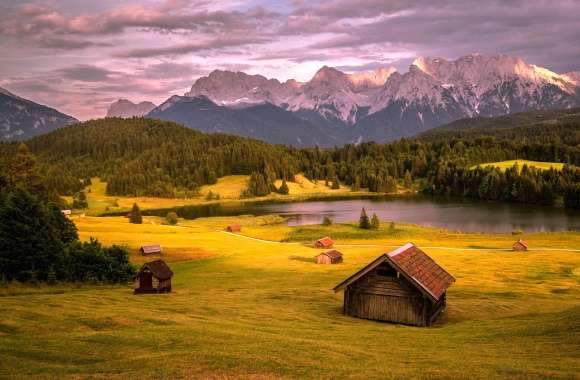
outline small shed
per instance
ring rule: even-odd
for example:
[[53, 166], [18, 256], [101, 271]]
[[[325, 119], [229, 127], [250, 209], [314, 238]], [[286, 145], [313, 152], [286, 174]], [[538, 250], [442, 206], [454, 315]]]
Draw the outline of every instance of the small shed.
[[226, 227], [225, 231], [232, 233], [237, 233], [241, 232], [241, 226], [237, 224], [233, 224], [235, 225], [230, 225]]
[[528, 249], [528, 244], [524, 241], [520, 239], [514, 243], [512, 247], [514, 251], [527, 251]]
[[172, 287], [171, 284], [171, 280], [173, 273], [167, 264], [162, 260], [155, 260], [144, 264], [137, 273], [134, 279], [134, 294], [151, 293], [162, 293], [171, 292]]
[[343, 260], [343, 254], [340, 252], [336, 250], [329, 250], [331, 251], [324, 252], [316, 256], [316, 263], [319, 264], [337, 264], [342, 262]]
[[330, 237], [327, 236], [317, 240], [314, 244], [315, 247], [318, 248], [329, 248], [333, 246], [334, 242]]
[[72, 213], [73, 212], [69, 209], [63, 209], [65, 210], [61, 210], [62, 213], [65, 217], [70, 218], [70, 217]]
[[387, 254], [382, 255], [335, 287], [334, 292], [344, 290], [343, 314], [360, 318], [419, 326], [430, 326], [446, 307], [446, 290], [455, 281], [454, 277], [441, 267], [425, 253], [413, 244], [409, 243]]
[[140, 247], [139, 251], [141, 255], [145, 256], [149, 255], [158, 254], [162, 254], [162, 250], [160, 245], [156, 244], [158, 245], [147, 245]]

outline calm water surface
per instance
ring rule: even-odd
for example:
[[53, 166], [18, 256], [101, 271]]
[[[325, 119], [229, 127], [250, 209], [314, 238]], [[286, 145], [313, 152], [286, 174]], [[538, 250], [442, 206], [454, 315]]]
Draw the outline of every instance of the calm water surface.
[[580, 212], [567, 210], [560, 208], [532, 205], [514, 204], [456, 199], [452, 200], [419, 196], [407, 196], [405, 197], [378, 197], [358, 199], [333, 199], [280, 203], [250, 203], [228, 206], [220, 205], [200, 207], [190, 206], [176, 209], [179, 215], [186, 218], [248, 214], [259, 215], [277, 214], [288, 218], [288, 224], [292, 226], [311, 224], [320, 224], [325, 216], [329, 216], [336, 222], [357, 221], [362, 207], [366, 208], [369, 217], [375, 212], [382, 221], [396, 221], [469, 232], [510, 233], [516, 229], [531, 232], [565, 231], [569, 230], [580, 231]]

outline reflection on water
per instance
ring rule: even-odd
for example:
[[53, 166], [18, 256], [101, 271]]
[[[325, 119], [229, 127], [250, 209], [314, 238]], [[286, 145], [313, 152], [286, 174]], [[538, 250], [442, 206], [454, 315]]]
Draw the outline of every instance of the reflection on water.
[[287, 217], [289, 225], [320, 224], [325, 216], [329, 216], [336, 222], [356, 221], [359, 217], [361, 208], [365, 208], [370, 217], [375, 212], [382, 221], [395, 221], [446, 228], [454, 230], [476, 232], [509, 233], [517, 229], [529, 232], [580, 230], [580, 212], [567, 210], [560, 208], [508, 203], [442, 199], [418, 196], [411, 197], [380, 197], [357, 199], [333, 199], [299, 202], [277, 203], [251, 203], [229, 206], [216, 205], [200, 207], [191, 206], [175, 209], [180, 216], [187, 218], [249, 214], [257, 215], [276, 214]]

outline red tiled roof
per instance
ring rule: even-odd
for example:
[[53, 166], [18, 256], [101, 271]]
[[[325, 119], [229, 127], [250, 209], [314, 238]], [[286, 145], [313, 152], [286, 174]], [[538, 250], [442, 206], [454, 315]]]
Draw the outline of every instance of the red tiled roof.
[[330, 237], [327, 236], [322, 238], [318, 240], [317, 241], [317, 242], [326, 247], [328, 247], [332, 246], [334, 242], [333, 241]]
[[520, 239], [514, 243], [514, 247], [517, 244], [519, 244], [526, 248], [528, 248], [528, 244], [524, 241]]
[[438, 301], [441, 296], [451, 284], [455, 281], [454, 277], [447, 272], [426, 254], [412, 243], [409, 243], [387, 254], [383, 254], [365, 267], [335, 287], [334, 290], [338, 291], [353, 283], [384, 262], [388, 262], [391, 266], [404, 276], [422, 292], [434, 301]]
[[332, 250], [325, 252], [321, 253], [321, 255], [325, 255], [331, 258], [340, 258], [343, 256], [342, 253], [336, 250]]
[[388, 259], [398, 271], [409, 277], [418, 285], [432, 296], [437, 301], [450, 285], [455, 281], [454, 277], [449, 274], [424, 252], [414, 245], [410, 243], [392, 252], [387, 255]]

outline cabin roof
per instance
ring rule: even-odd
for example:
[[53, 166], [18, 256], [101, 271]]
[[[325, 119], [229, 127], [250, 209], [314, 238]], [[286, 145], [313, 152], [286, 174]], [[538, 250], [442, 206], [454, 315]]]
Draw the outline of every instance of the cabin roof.
[[526, 248], [528, 248], [528, 246], [527, 242], [526, 242], [521, 239], [520, 239], [514, 243], [514, 245], [519, 244]]
[[336, 250], [329, 250], [331, 251], [324, 252], [317, 256], [325, 255], [331, 258], [331, 259], [340, 258], [344, 255], [340, 252]]
[[384, 262], [388, 263], [412, 283], [413, 285], [434, 302], [439, 300], [446, 290], [456, 279], [440, 266], [424, 252], [411, 243], [407, 244], [387, 254], [382, 255], [335, 287], [333, 291], [338, 292], [359, 279]]
[[140, 248], [143, 252], [148, 254], [149, 253], [161, 252], [161, 246], [158, 244], [154, 245], [145, 245]]
[[164, 260], [157, 260], [145, 263], [140, 270], [139, 273], [142, 272], [146, 267], [150, 270], [154, 276], [161, 280], [165, 280], [170, 279], [173, 275], [173, 273], [169, 267]]
[[329, 236], [325, 236], [325, 237], [318, 239], [317, 242], [320, 243], [325, 246], [331, 246], [334, 242]]

